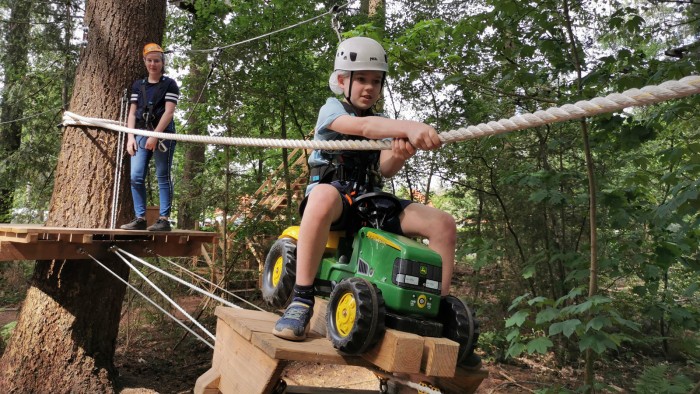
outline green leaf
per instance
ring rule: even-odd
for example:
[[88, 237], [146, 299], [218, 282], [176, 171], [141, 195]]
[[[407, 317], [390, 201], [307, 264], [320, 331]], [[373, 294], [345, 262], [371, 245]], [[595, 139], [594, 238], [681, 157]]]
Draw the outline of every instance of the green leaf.
[[506, 337], [506, 340], [510, 342], [513, 342], [513, 339], [518, 337], [520, 333], [520, 330], [516, 328], [515, 328], [509, 332]]
[[592, 319], [586, 324], [585, 331], [587, 331], [591, 328], [592, 328], [597, 331], [599, 331], [604, 327], [609, 326], [611, 325], [611, 321], [608, 317], [604, 316], [596, 316], [596, 317]]
[[547, 298], [540, 296], [538, 296], [528, 301], [528, 305], [532, 306], [532, 305], [536, 304], [540, 304], [547, 300]]
[[536, 267], [533, 265], [528, 265], [530, 266], [526, 266], [523, 270], [523, 275], [522, 273], [523, 278], [528, 279], [534, 276], [534, 275], [536, 271]]
[[559, 311], [556, 309], [550, 307], [546, 309], [539, 312], [536, 317], [536, 324], [541, 324], [552, 321], [552, 320], [556, 319], [559, 315]]
[[582, 352], [588, 349], [594, 350], [597, 354], [601, 354], [607, 349], [616, 349], [617, 345], [603, 332], [596, 332], [592, 334], [588, 334], [584, 335], [579, 343], [579, 348]]
[[574, 333], [581, 323], [580, 319], [571, 319], [566, 321], [552, 324], [549, 329], [549, 337], [562, 333], [568, 338]]
[[584, 293], [582, 292], [585, 290], [581, 287], [577, 287], [570, 290], [568, 294], [559, 298], [556, 302], [554, 306], [556, 307], [560, 305], [561, 303], [579, 296]]
[[514, 343], [508, 348], [506, 356], [511, 357], [516, 357], [518, 356], [525, 350], [526, 346], [522, 343]]
[[547, 190], [537, 190], [530, 195], [529, 200], [536, 203], [540, 202], [547, 198], [549, 194]]
[[515, 325], [519, 327], [524, 323], [529, 314], [529, 312], [524, 310], [521, 310], [517, 312], [506, 321], [506, 327], [510, 327]]
[[540, 337], [530, 341], [527, 345], [527, 351], [530, 355], [536, 352], [542, 354], [546, 353], [548, 349], [553, 346], [553, 342], [548, 338], [544, 337]]
[[531, 294], [527, 293], [523, 295], [518, 297], [515, 299], [513, 301], [508, 309], [508, 311], [510, 311], [519, 305], [524, 299], [529, 297], [530, 295]]

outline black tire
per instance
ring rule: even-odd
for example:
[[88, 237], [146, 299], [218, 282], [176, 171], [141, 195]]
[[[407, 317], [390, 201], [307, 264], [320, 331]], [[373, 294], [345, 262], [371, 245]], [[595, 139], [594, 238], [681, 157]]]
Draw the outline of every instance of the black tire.
[[464, 302], [457, 298], [452, 296], [447, 296], [442, 298], [439, 312], [439, 320], [443, 325], [443, 336], [460, 344], [457, 361], [458, 364], [464, 361], [473, 353], [478, 341], [479, 333], [480, 335], [479, 325], [474, 312]]
[[343, 281], [336, 285], [331, 294], [326, 315], [327, 329], [331, 341], [336, 349], [349, 354], [361, 354], [374, 345], [383, 337], [385, 330], [385, 304], [380, 290], [368, 281], [362, 278], [355, 277]]
[[277, 240], [270, 249], [267, 255], [263, 271], [262, 284], [262, 295], [264, 300], [270, 305], [276, 307], [285, 307], [291, 301], [295, 281], [296, 261], [296, 244], [294, 240], [289, 238], [283, 238]]

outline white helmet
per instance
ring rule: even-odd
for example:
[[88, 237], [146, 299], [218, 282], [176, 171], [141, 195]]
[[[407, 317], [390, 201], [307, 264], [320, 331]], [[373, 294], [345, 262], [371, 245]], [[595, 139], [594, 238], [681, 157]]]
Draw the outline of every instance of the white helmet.
[[381, 44], [371, 38], [363, 37], [352, 37], [340, 43], [337, 50], [334, 65], [334, 70], [329, 79], [329, 86], [332, 91], [337, 94], [342, 94], [343, 90], [338, 84], [338, 73], [344, 71], [362, 71], [369, 70], [387, 72], [388, 68], [387, 55]]
[[334, 70], [358, 71], [373, 70], [387, 72], [388, 70], [387, 55], [381, 44], [371, 38], [363, 37], [352, 37], [340, 43], [337, 50], [334, 65]]

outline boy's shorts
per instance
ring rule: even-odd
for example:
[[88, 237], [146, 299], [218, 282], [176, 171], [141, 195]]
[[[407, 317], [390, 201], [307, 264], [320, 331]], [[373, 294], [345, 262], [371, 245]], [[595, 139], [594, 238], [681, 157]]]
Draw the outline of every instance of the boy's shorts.
[[[330, 231], [336, 231], [345, 230], [349, 232], [354, 232], [363, 226], [358, 215], [352, 215], [352, 205], [356, 199], [363, 194], [351, 196], [350, 192], [352, 189], [353, 184], [349, 182], [334, 181], [329, 184], [335, 187], [339, 194], [343, 205], [340, 218], [331, 224]], [[395, 215], [387, 220], [382, 224], [381, 229], [399, 235], [404, 235], [400, 224], [399, 215]], [[414, 201], [399, 199], [402, 211]], [[308, 198], [308, 196], [301, 202], [299, 210], [301, 215], [303, 216]]]

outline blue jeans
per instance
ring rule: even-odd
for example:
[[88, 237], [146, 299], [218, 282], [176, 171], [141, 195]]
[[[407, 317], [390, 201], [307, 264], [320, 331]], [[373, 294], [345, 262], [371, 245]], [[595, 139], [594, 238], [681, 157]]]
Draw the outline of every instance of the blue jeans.
[[162, 152], [156, 148], [155, 152], [145, 149], [145, 144], [148, 137], [142, 136], [134, 136], [139, 149], [131, 159], [131, 171], [130, 175], [132, 196], [133, 200], [135, 213], [137, 217], [146, 217], [146, 190], [145, 181], [148, 171], [148, 167], [151, 157], [155, 157], [156, 178], [158, 182], [160, 202], [160, 216], [169, 217], [171, 209], [173, 193], [173, 184], [171, 176], [171, 171], [173, 156], [176, 144], [175, 140], [162, 140], [163, 144], [168, 148], [166, 152]]

